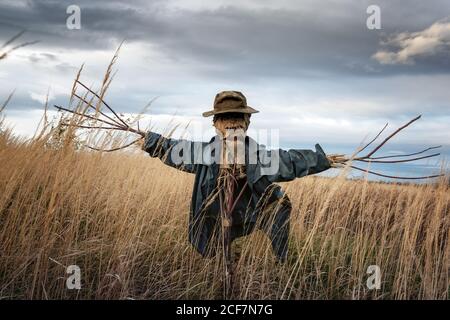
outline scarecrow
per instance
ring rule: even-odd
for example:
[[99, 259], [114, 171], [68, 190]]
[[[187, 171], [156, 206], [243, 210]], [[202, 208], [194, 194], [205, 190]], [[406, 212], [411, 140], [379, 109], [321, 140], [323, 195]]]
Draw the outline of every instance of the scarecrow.
[[[208, 143], [200, 145], [202, 150], [210, 150], [216, 161], [207, 164], [173, 160], [178, 153], [172, 151], [179, 145], [193, 144], [184, 150], [197, 150], [195, 143], [166, 138], [154, 132], [148, 132], [142, 148], [152, 156], [160, 158], [164, 163], [195, 175], [195, 180], [191, 203], [189, 225], [189, 240], [199, 253], [205, 256], [211, 256], [217, 244], [217, 238], [222, 239], [226, 274], [226, 279], [231, 279], [232, 267], [231, 244], [234, 239], [251, 233], [257, 224], [269, 237], [275, 254], [280, 261], [286, 260], [291, 204], [287, 196], [276, 182], [286, 181], [327, 170], [332, 166], [333, 159], [328, 158], [320, 146], [316, 144], [316, 151], [308, 150], [279, 150], [278, 167], [273, 173], [264, 175], [264, 169], [261, 159], [254, 158], [254, 163], [250, 163], [251, 157], [250, 144], [254, 143], [253, 152], [261, 153], [265, 151], [246, 135], [251, 115], [258, 111], [247, 105], [245, 96], [239, 91], [225, 91], [217, 94], [214, 101], [214, 110], [203, 113], [205, 117], [213, 116], [213, 124], [218, 134]], [[182, 157], [188, 161], [191, 157]]]
[[[134, 128], [123, 119], [96, 93], [80, 82], [77, 77], [76, 82], [93, 95], [90, 101], [73, 93], [85, 106], [74, 110], [56, 106], [57, 110], [66, 111], [78, 116], [81, 120], [65, 124], [82, 129], [99, 129], [124, 131], [140, 135], [137, 139], [121, 147], [107, 150], [90, 147], [92, 149], [109, 152], [125, 148], [139, 141], [143, 141], [141, 148], [153, 157], [158, 157], [167, 165], [195, 175], [189, 218], [189, 241], [202, 256], [211, 258], [221, 244], [223, 255], [225, 277], [224, 281], [225, 295], [229, 294], [232, 287], [232, 262], [231, 245], [233, 240], [249, 234], [256, 229], [263, 230], [270, 239], [272, 248], [279, 262], [285, 262], [287, 255], [289, 224], [291, 205], [289, 198], [277, 183], [288, 181], [334, 168], [348, 167], [379, 176], [398, 179], [420, 179], [437, 177], [441, 175], [413, 177], [391, 176], [354, 166], [354, 161], [365, 162], [390, 163], [408, 162], [437, 156], [439, 153], [422, 156], [417, 156], [440, 146], [408, 154], [377, 157], [372, 156], [396, 134], [420, 118], [420, 115], [396, 130], [364, 156], [357, 155], [367, 148], [382, 134], [387, 125], [368, 143], [351, 156], [347, 156], [340, 154], [326, 155], [319, 144], [315, 144], [315, 151], [301, 149], [281, 150], [266, 150], [264, 146], [258, 144], [246, 134], [250, 121], [251, 115], [258, 111], [248, 105], [244, 95], [237, 91], [224, 91], [217, 94], [214, 101], [213, 110], [203, 113], [203, 117], [211, 117], [217, 134], [208, 142], [197, 142], [168, 138], [154, 132], [145, 132]], [[107, 115], [99, 107], [101, 103], [111, 112]], [[97, 99], [98, 103], [94, 106], [92, 99]], [[87, 110], [96, 110], [91, 115]]]

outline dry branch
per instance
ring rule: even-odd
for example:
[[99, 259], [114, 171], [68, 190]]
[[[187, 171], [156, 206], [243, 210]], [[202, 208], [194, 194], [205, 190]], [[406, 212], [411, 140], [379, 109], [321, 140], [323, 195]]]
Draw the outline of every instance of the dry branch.
[[[351, 168], [378, 176], [397, 179], [422, 179], [439, 177], [443, 174], [426, 176], [414, 177], [392, 176], [350, 165], [351, 161], [356, 161], [368, 163], [401, 163], [410, 162], [435, 157], [440, 155], [440, 153], [436, 153], [419, 157], [411, 158], [407, 158], [409, 157], [422, 154], [433, 149], [439, 148], [442, 146], [436, 146], [427, 148], [421, 151], [402, 155], [397, 155], [377, 157], [373, 157], [371, 156], [381, 149], [385, 144], [402, 130], [421, 118], [421, 115], [419, 115], [394, 131], [394, 132], [389, 135], [380, 143], [373, 148], [374, 149], [364, 156], [356, 157], [355, 156], [360, 153], [376, 141], [376, 140], [382, 133], [388, 125], [387, 123], [373, 139], [363, 147], [356, 152], [352, 157], [347, 157], [344, 155], [328, 155], [327, 157], [330, 162], [332, 167], [338, 168], [348, 166]], [[399, 157], [407, 159], [393, 160], [391, 158], [399, 158]], [[388, 160], [380, 160], [382, 159], [390, 159]]]

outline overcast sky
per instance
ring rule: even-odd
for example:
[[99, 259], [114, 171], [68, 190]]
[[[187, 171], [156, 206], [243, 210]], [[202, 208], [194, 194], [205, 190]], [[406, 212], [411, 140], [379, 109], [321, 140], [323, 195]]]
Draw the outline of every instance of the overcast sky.
[[[154, 0], [150, 1], [34, 1], [0, 0], [0, 44], [4, 42], [23, 29], [27, 30], [21, 41], [40, 40], [38, 44], [20, 49], [0, 63], [0, 99], [4, 100], [12, 90], [17, 89], [7, 111], [8, 119], [20, 134], [31, 134], [42, 112], [42, 102], [50, 87], [50, 104], [67, 104], [74, 77], [81, 64], [85, 63], [82, 82], [98, 87], [111, 57], [121, 41], [125, 40], [116, 67], [118, 72], [105, 99], [120, 112], [139, 112], [152, 98], [159, 97], [153, 104], [149, 112], [158, 131], [175, 113], [177, 122], [189, 121], [207, 130], [212, 120], [201, 118], [201, 112], [211, 109], [215, 93], [224, 90], [238, 90], [246, 94], [249, 105], [261, 111], [251, 118], [253, 129], [279, 129], [281, 147], [311, 148], [318, 141], [328, 153], [351, 150], [369, 134], [374, 134], [388, 121], [393, 129], [421, 113], [424, 118], [397, 138], [387, 151], [406, 151], [432, 145], [445, 145], [444, 154], [450, 152], [450, 0], [386, 0], [364, 1], [355, 0], [297, 1], [292, 0], [272, 1], [261, 0], [241, 1]], [[69, 30], [66, 25], [67, 5], [76, 4], [81, 8], [81, 30]], [[373, 3], [381, 8], [381, 30], [368, 30], [366, 9]]]

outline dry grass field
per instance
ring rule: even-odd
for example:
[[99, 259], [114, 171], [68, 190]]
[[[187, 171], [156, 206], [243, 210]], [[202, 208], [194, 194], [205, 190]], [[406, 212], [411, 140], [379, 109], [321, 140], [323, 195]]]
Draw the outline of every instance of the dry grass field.
[[[0, 299], [196, 299], [223, 298], [221, 253], [214, 258], [204, 260], [189, 244], [187, 238], [188, 213], [193, 176], [168, 167], [142, 153], [129, 154], [122, 152], [107, 154], [74, 150], [69, 147], [49, 148], [44, 137], [23, 141], [4, 128], [0, 133]], [[450, 191], [445, 179], [422, 185], [403, 185], [313, 177], [309, 177], [283, 184], [293, 204], [288, 262], [281, 264], [276, 263], [268, 240], [260, 231], [233, 243], [237, 253], [233, 298], [260, 299], [449, 299], [450, 209]], [[67, 290], [66, 285], [68, 265], [77, 265], [81, 268], [82, 290]], [[366, 285], [369, 265], [379, 265], [381, 270], [381, 289], [369, 290]]]

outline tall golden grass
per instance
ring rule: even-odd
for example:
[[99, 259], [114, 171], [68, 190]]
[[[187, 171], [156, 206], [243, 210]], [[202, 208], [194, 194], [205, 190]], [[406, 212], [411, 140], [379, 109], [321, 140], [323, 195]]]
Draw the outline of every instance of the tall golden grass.
[[[25, 141], [18, 139], [8, 129], [0, 132], [0, 299], [53, 299], [169, 299], [188, 298], [211, 299], [222, 297], [222, 268], [220, 253], [214, 258], [202, 259], [187, 241], [188, 215], [193, 176], [164, 166], [159, 161], [140, 154], [102, 154], [94, 152], [76, 151], [69, 147], [49, 148], [43, 137]], [[449, 299], [449, 221], [450, 195], [448, 183], [443, 179], [434, 183], [419, 185], [388, 184], [313, 177], [308, 177], [284, 184], [293, 205], [288, 261], [283, 264], [276, 263], [267, 238], [259, 231], [236, 242], [233, 247], [237, 251], [233, 298], [258, 299]], [[81, 267], [82, 290], [69, 290], [66, 286], [66, 268], [69, 264]], [[366, 285], [369, 265], [379, 265], [381, 270], [381, 289], [369, 290]]]

